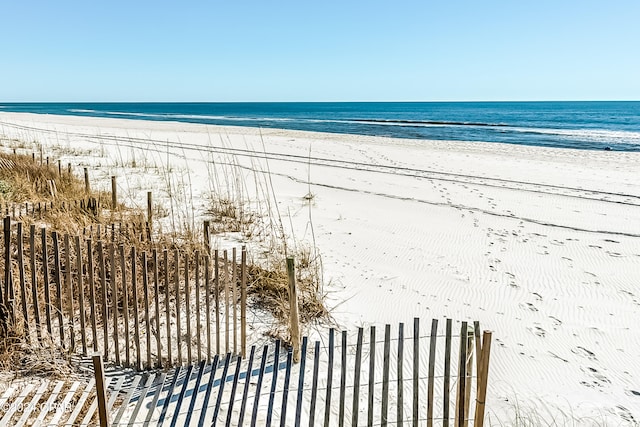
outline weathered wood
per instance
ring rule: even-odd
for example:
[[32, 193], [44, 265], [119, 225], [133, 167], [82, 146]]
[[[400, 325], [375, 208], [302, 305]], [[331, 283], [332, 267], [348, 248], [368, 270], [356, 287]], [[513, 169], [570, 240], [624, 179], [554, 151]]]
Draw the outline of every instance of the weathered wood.
[[463, 427], [468, 427], [469, 421], [469, 417], [471, 398], [472, 379], [473, 371], [473, 328], [467, 332], [466, 339], [466, 360], [465, 383], [464, 387], [465, 391], [464, 398], [464, 408]]
[[169, 427], [176, 427], [178, 420], [180, 416], [180, 409], [186, 395], [191, 377], [193, 369], [193, 365], [190, 365], [187, 370], [187, 372], [183, 381], [180, 393], [177, 400], [176, 407]]
[[149, 291], [148, 268], [147, 252], [146, 251], [142, 253], [142, 268], [143, 290], [144, 315], [146, 343], [146, 366], [150, 369], [153, 367], [151, 351], [151, 337], [150, 316]]
[[357, 427], [358, 423], [359, 409], [359, 402], [360, 398], [359, 396], [361, 367], [362, 357], [363, 335], [363, 328], [358, 328], [357, 342], [356, 347], [356, 355], [354, 373], [353, 401], [352, 418], [351, 426]]
[[479, 357], [481, 360], [480, 367], [478, 372], [475, 415], [474, 416], [474, 426], [483, 427], [484, 423], [484, 418], [486, 399], [487, 386], [489, 366], [492, 332], [488, 331], [484, 331], [483, 334], [481, 349], [481, 354]]
[[[110, 272], [109, 277], [111, 288], [111, 304], [113, 323], [113, 335], [115, 358], [116, 365], [120, 365], [120, 344], [119, 339], [118, 316], [118, 297], [117, 274], [117, 270], [115, 260], [115, 246], [112, 242], [109, 246], [109, 262]], [[126, 346], [126, 339], [125, 344]]]
[[381, 427], [386, 427], [388, 420], [388, 405], [389, 401], [388, 397], [389, 391], [390, 347], [390, 326], [388, 323], [385, 327], [384, 345], [383, 354], [383, 368], [382, 391]]
[[140, 330], [138, 298], [137, 279], [137, 259], [136, 246], [131, 246], [131, 268], [132, 300], [134, 315], [134, 344], [136, 348], [136, 370], [142, 370], [141, 359]]
[[430, 339], [429, 354], [428, 377], [427, 404], [427, 427], [433, 427], [434, 398], [435, 364], [438, 320], [433, 318], [432, 320]]
[[167, 367], [172, 366], [172, 355], [171, 332], [171, 325], [170, 320], [171, 316], [170, 305], [170, 296], [169, 273], [170, 272], [169, 265], [169, 259], [168, 252], [165, 248], [163, 251], [163, 265], [164, 287], [164, 301], [165, 305], [166, 325], [167, 355], [167, 361], [165, 365]]
[[189, 273], [190, 264], [189, 263], [189, 256], [185, 252], [184, 261], [184, 276], [185, 284], [184, 282], [185, 302], [185, 311], [186, 333], [187, 357], [187, 362], [190, 366], [192, 363], [191, 326], [191, 314], [190, 310], [192, 302], [191, 301]]
[[84, 173], [85, 191], [88, 195], [89, 194], [91, 190], [90, 189], [90, 185], [88, 172], [88, 168], [84, 168]]
[[153, 273], [154, 289], [154, 298], [155, 320], [155, 324], [156, 350], [157, 354], [156, 367], [162, 367], [162, 354], [161, 331], [160, 319], [159, 286], [159, 275], [158, 262], [157, 249], [154, 248], [152, 252]]
[[182, 336], [180, 306], [181, 306], [180, 299], [179, 269], [179, 253], [177, 249], [174, 252], [174, 281], [175, 297], [176, 319], [176, 328], [177, 352], [178, 364], [181, 365], [183, 364], [182, 351]]
[[0, 295], [0, 303], [4, 304], [12, 320], [14, 319], [13, 306], [14, 295], [12, 277], [12, 259], [11, 236], [11, 218], [8, 214], [4, 219], [4, 258], [5, 262], [4, 275], [4, 301]]
[[49, 267], [48, 260], [47, 241], [47, 237], [46, 228], [41, 228], [42, 252], [42, 258], [43, 278], [45, 298], [45, 314], [46, 318], [47, 332], [51, 338], [53, 333], [52, 333], [51, 308], [51, 296], [49, 280]]
[[298, 300], [295, 273], [295, 265], [293, 257], [287, 257], [287, 270], [289, 285], [290, 316], [289, 322], [291, 342], [293, 349], [293, 353], [294, 363], [298, 363], [300, 352], [300, 328], [299, 323]]
[[200, 255], [199, 251], [195, 251], [194, 255], [195, 269], [194, 285], [195, 289], [196, 331], [196, 343], [197, 359], [198, 361], [202, 360], [202, 344], [201, 335], [202, 331], [201, 324], [200, 293]]
[[404, 398], [403, 366], [404, 350], [404, 324], [400, 322], [398, 333], [398, 343], [397, 366], [397, 410], [396, 425], [403, 426], [404, 416], [403, 412]]
[[224, 306], [225, 328], [225, 352], [230, 352], [230, 311], [229, 284], [229, 272], [228, 253], [226, 249], [223, 252], [223, 274], [222, 274], [224, 290]]
[[93, 351], [97, 353], [98, 349], [97, 327], [96, 312], [95, 285], [94, 274], [93, 248], [91, 239], [87, 239], [87, 246], [88, 266], [89, 276], [88, 275], [89, 284], [88, 282], [90, 294], [89, 296], [90, 300], [90, 313], [92, 328], [92, 339]]
[[233, 413], [233, 409], [235, 401], [238, 382], [239, 379], [242, 359], [241, 356], [236, 356], [236, 366], [233, 378], [232, 390], [229, 398], [229, 402], [227, 410], [227, 417], [225, 422], [225, 426], [230, 426]]
[[317, 392], [319, 364], [320, 342], [316, 340], [314, 351], [314, 364], [313, 369], [312, 390], [311, 399], [309, 413], [309, 427], [313, 427], [315, 424], [315, 411], [317, 396]]
[[241, 262], [240, 281], [241, 287], [240, 306], [241, 314], [240, 312], [241, 324], [241, 353], [242, 357], [246, 357], [246, 298], [247, 294], [246, 283], [246, 272], [247, 254], [246, 247], [242, 245], [241, 258]]
[[76, 265], [78, 285], [78, 298], [79, 312], [80, 329], [82, 350], [82, 354], [86, 356], [87, 352], [86, 325], [86, 318], [84, 300], [83, 266], [83, 262], [80, 237], [75, 235], [74, 240], [76, 256]]
[[[205, 363], [203, 359], [199, 364], [198, 374], [196, 378], [196, 383], [195, 383], [193, 391], [191, 395], [191, 399], [184, 423], [184, 426], [190, 426], [191, 419], [195, 408], [195, 404], [197, 400], [200, 386], [204, 371]], [[203, 411], [207, 409], [202, 408]]]
[[[290, 382], [292, 362], [292, 351], [290, 347], [287, 353], [286, 365], [285, 378], [283, 388], [283, 394], [280, 415], [280, 427], [286, 427], [286, 418], [288, 398]], [[237, 359], [240, 360], [240, 358]]]
[[149, 228], [152, 229], [153, 227], [153, 221], [152, 200], [152, 192], [148, 190], [147, 195], [147, 221], [149, 225]]
[[64, 239], [65, 265], [65, 287], [67, 295], [67, 306], [68, 320], [70, 339], [70, 348], [75, 350], [75, 327], [74, 322], [75, 312], [73, 304], [73, 287], [71, 277], [72, 266], [70, 254], [71, 251], [69, 234], [65, 234]]
[[414, 318], [413, 333], [413, 407], [413, 418], [412, 427], [418, 427], [419, 423], [419, 397], [420, 357], [420, 335], [419, 318]]
[[111, 176], [111, 207], [113, 210], [117, 210], [117, 191], [116, 176]]
[[324, 426], [329, 427], [330, 426], [331, 404], [332, 387], [333, 377], [334, 356], [335, 338], [334, 339], [335, 329], [331, 327], [329, 331], [328, 348], [327, 377], [325, 397], [325, 403]]
[[129, 340], [130, 338], [129, 315], [129, 298], [126, 262], [126, 255], [124, 245], [120, 243], [119, 247], [120, 265], [122, 290], [123, 306], [124, 334], [125, 350], [125, 358], [126, 366], [131, 366], [131, 357], [130, 344]]
[[448, 427], [450, 418], [450, 389], [451, 351], [452, 319], [446, 319], [446, 326], [445, 349], [444, 373], [443, 396], [443, 427]]
[[[204, 255], [204, 276], [205, 298], [205, 307], [206, 333], [207, 357], [206, 359], [208, 363], [211, 359], [212, 344], [211, 339], [211, 309], [210, 298], [211, 294], [210, 289], [210, 259], [209, 255]], [[243, 353], [242, 355], [244, 358], [245, 356]]]
[[268, 345], [264, 345], [263, 350], [262, 357], [260, 365], [260, 370], [258, 374], [258, 378], [257, 382], [253, 407], [251, 423], [250, 422], [251, 427], [255, 427], [257, 419], [257, 415], [259, 406], [259, 402], [261, 393], [261, 388], [263, 380], [268, 352]]
[[209, 220], [205, 220], [203, 224], [204, 242], [207, 254], [208, 255], [210, 255], [211, 251], [210, 250], [210, 222]]
[[456, 400], [455, 423], [456, 427], [463, 427], [465, 418], [465, 397], [466, 393], [465, 389], [466, 381], [466, 372], [467, 362], [466, 358], [467, 344], [467, 334], [468, 332], [467, 321], [462, 321], [459, 339], [460, 341], [459, 351], [457, 387]]
[[54, 231], [52, 234], [54, 257], [54, 280], [56, 288], [56, 309], [58, 320], [60, 343], [62, 348], [66, 348], [63, 311], [62, 300], [61, 268], [58, 233]]
[[231, 290], [233, 325], [233, 353], [236, 354], [238, 353], [237, 346], [237, 341], [238, 337], [237, 330], [237, 303], [238, 303], [236, 295], [237, 281], [237, 263], [236, 265], [237, 257], [236, 250], [235, 246], [232, 250], [232, 257], [231, 261], [232, 269]]
[[368, 409], [367, 426], [372, 427], [374, 418], [374, 401], [375, 379], [375, 365], [376, 343], [376, 327], [371, 325], [370, 330], [370, 337], [369, 342], [370, 346], [369, 357], [369, 370], [368, 393]]
[[219, 254], [218, 249], [215, 249], [214, 254], [214, 276], [215, 298], [215, 307], [216, 329], [216, 354], [221, 354], [221, 348], [220, 313], [220, 301], [219, 296], [220, 292], [219, 279], [220, 281], [219, 262]]
[[303, 337], [302, 342], [301, 355], [299, 371], [297, 398], [295, 417], [295, 427], [300, 427], [303, 396], [304, 387], [305, 367], [306, 361], [307, 337]]
[[[255, 352], [256, 347], [252, 345], [250, 352], [244, 384], [243, 389], [241, 406], [238, 421], [238, 426], [242, 426], [246, 409], [248, 393], [252, 374], [252, 369]], [[215, 357], [218, 358], [217, 354]]]
[[342, 330], [341, 337], [341, 378], [340, 382], [339, 405], [339, 427], [343, 427], [344, 423], [345, 411], [345, 404], [346, 382], [346, 375], [347, 353], [347, 332]]
[[17, 223], [17, 256], [19, 279], [20, 294], [22, 310], [24, 332], [26, 337], [30, 342], [29, 315], [28, 317], [27, 297], [25, 275], [23, 245], [23, 224], [20, 222]]
[[103, 243], [100, 239], [97, 243], [98, 255], [99, 259], [100, 281], [101, 289], [102, 311], [103, 342], [104, 359], [109, 359], [109, 336], [108, 313], [107, 288], [106, 281], [106, 270], [104, 252]]
[[[41, 324], [39, 300], [37, 288], [37, 278], [36, 255], [36, 246], [35, 242], [36, 228], [33, 223], [30, 227], [29, 235], [30, 257], [31, 288], [34, 318], [36, 323], [36, 332], [38, 339], [41, 339]], [[83, 353], [86, 354], [86, 349]]]
[[273, 408], [276, 391], [279, 366], [280, 340], [276, 340], [275, 346], [272, 376], [271, 389], [268, 404], [266, 427], [270, 427], [271, 425], [273, 414]]
[[106, 388], [104, 373], [104, 367], [102, 358], [99, 354], [92, 357], [95, 377], [97, 399], [98, 401], [98, 419], [101, 427], [107, 427], [109, 424], [107, 405]]

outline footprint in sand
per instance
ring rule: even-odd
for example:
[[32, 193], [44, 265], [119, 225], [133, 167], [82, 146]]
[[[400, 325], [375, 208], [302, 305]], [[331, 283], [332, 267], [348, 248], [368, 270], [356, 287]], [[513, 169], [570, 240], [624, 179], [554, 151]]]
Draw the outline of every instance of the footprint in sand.
[[577, 346], [577, 347], [571, 349], [571, 352], [575, 354], [586, 358], [593, 361], [597, 360], [595, 354], [591, 351], [581, 346]]
[[562, 321], [557, 318], [553, 316], [549, 316], [549, 317], [552, 321], [554, 326], [554, 330], [555, 330], [562, 325]]
[[546, 330], [542, 328], [542, 327], [538, 325], [534, 325], [534, 327], [532, 328], [527, 328], [528, 330], [537, 336], [541, 337], [545, 337], [546, 335]]
[[540, 311], [531, 303], [520, 303], [519, 306], [524, 309], [527, 309], [534, 312]]
[[599, 387], [603, 387], [606, 385], [611, 384], [611, 381], [603, 374], [596, 369], [592, 367], [584, 367], [584, 366], [580, 369], [590, 377], [590, 381], [582, 381], [581, 384], [591, 388]]

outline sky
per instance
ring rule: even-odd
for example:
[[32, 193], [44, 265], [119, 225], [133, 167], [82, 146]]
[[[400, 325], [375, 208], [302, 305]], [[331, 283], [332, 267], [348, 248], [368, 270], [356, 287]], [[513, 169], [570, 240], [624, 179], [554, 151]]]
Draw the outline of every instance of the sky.
[[640, 100], [640, 0], [552, 0], [519, 1], [515, 0], [321, 1], [174, 1], [118, 0], [100, 1], [0, 0], [0, 102], [129, 102], [344, 101], [493, 101], [532, 100]]

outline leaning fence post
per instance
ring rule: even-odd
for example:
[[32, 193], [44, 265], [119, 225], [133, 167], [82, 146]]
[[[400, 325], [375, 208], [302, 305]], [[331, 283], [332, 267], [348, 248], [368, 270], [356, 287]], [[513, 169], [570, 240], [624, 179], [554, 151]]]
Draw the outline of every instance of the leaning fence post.
[[481, 359], [480, 368], [478, 372], [476, 405], [474, 420], [474, 426], [483, 427], [486, 398], [487, 385], [489, 366], [490, 353], [492, 332], [484, 330], [482, 343], [481, 354], [477, 356]]
[[98, 406], [98, 413], [99, 425], [102, 427], [107, 427], [109, 424], [107, 408], [107, 403], [105, 381], [103, 360], [101, 355], [97, 354], [92, 357], [93, 361]]
[[290, 333], [293, 350], [293, 357], [294, 363], [298, 363], [300, 359], [300, 329], [299, 324], [298, 301], [296, 285], [294, 258], [292, 257], [287, 257], [287, 271], [289, 282], [290, 317]]

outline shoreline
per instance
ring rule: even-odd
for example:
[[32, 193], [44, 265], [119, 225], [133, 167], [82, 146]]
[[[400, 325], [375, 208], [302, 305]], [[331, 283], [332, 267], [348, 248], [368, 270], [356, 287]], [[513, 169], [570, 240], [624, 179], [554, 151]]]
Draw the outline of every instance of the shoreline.
[[[126, 195], [133, 201], [152, 185], [162, 190], [162, 179], [150, 177], [156, 168], [174, 169], [191, 186], [193, 214], [185, 212], [187, 219], [201, 218], [206, 208], [205, 196], [216, 187], [256, 202], [266, 195], [279, 211], [284, 229], [299, 241], [314, 245], [322, 256], [328, 301], [338, 324], [352, 330], [356, 326], [410, 321], [414, 317], [480, 321], [482, 327], [494, 330], [494, 349], [489, 380], [489, 410], [501, 419], [509, 414], [514, 390], [524, 411], [544, 406], [559, 417], [570, 409], [577, 418], [606, 416], [611, 422], [640, 419], [635, 392], [640, 379], [635, 343], [640, 339], [640, 332], [631, 327], [640, 314], [636, 289], [640, 279], [640, 239], [637, 235], [640, 211], [639, 153], [526, 146], [517, 144], [412, 140], [300, 131], [205, 125], [171, 122], [0, 112], [0, 132], [27, 142], [39, 140], [49, 152], [95, 167], [95, 177], [126, 176]], [[234, 174], [213, 177], [212, 164]], [[5, 121], [32, 128], [10, 128]]]

